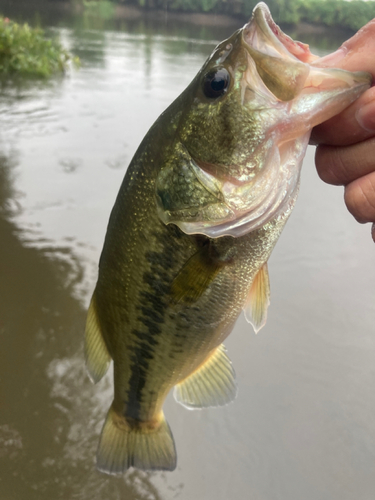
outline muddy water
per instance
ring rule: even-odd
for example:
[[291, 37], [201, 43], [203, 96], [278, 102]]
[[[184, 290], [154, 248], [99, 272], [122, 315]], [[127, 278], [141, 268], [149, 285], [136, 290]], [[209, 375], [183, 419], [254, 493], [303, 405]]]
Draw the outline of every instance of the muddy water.
[[[270, 260], [272, 299], [267, 326], [256, 336], [241, 316], [227, 344], [238, 377], [239, 395], [234, 403], [224, 408], [193, 412], [186, 410], [169, 398], [164, 409], [174, 434], [179, 455], [177, 471], [170, 473], [145, 473], [133, 470], [121, 479], [102, 475], [94, 469], [94, 456], [100, 429], [112, 396], [111, 375], [94, 387], [85, 375], [82, 344], [85, 312], [95, 281], [97, 264], [111, 207], [132, 154], [153, 121], [189, 82], [212, 47], [218, 31], [188, 29], [178, 36], [178, 30], [168, 35], [167, 26], [132, 30], [131, 25], [101, 30], [77, 22], [77, 28], [64, 21], [57, 31], [65, 45], [80, 55], [83, 68], [51, 82], [4, 86], [0, 98], [0, 410], [0, 498], [6, 500], [120, 500], [179, 499], [326, 500], [372, 499], [375, 486], [375, 343], [374, 316], [375, 282], [374, 249], [369, 227], [357, 225], [343, 207], [342, 189], [325, 186], [314, 172], [312, 148], [305, 159], [299, 202]], [[223, 26], [223, 39], [232, 29]]]

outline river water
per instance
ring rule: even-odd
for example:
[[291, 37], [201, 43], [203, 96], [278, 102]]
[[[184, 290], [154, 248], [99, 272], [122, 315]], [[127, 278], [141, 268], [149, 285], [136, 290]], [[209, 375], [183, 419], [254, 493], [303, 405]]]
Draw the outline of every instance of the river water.
[[[102, 422], [112, 398], [111, 375], [94, 387], [84, 371], [83, 334], [87, 304], [95, 283], [98, 262], [109, 213], [130, 159], [152, 122], [188, 84], [218, 40], [225, 38], [237, 27], [216, 23], [211, 26], [142, 18], [112, 22], [68, 14], [62, 9], [49, 11], [6, 5], [1, 7], [4, 14], [47, 24], [66, 47], [81, 57], [82, 67], [52, 81], [2, 86], [0, 97], [0, 360], [0, 500], [136, 500], [171, 499], [331, 500], [374, 499], [375, 486], [375, 339], [374, 318], [375, 280], [374, 247], [368, 226], [359, 226], [345, 210], [342, 189], [324, 185], [315, 174], [312, 147], [308, 152], [303, 169], [301, 190], [297, 206], [269, 262], [272, 293], [267, 325], [257, 336], [241, 316], [226, 344], [237, 374], [239, 394], [235, 402], [224, 408], [190, 412], [168, 398], [164, 409], [175, 437], [179, 463], [174, 473], [148, 473], [132, 470], [120, 479], [103, 475], [95, 470], [94, 457]], [[330, 41], [332, 50], [343, 40]]]

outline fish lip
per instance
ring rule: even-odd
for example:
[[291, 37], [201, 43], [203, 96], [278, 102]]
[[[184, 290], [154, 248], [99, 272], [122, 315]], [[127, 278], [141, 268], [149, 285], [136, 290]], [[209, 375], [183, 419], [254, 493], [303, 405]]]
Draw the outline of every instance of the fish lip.
[[[348, 86], [348, 89], [354, 85], [361, 91], [364, 87], [372, 85], [372, 76], [367, 72], [363, 71], [351, 72], [338, 68], [326, 67], [324, 59], [311, 53], [308, 45], [294, 40], [283, 32], [280, 28], [274, 21], [268, 7], [265, 3], [261, 2], [255, 6], [251, 19], [242, 29], [242, 37], [243, 45], [249, 54], [250, 58], [259, 57], [269, 57], [273, 60], [283, 62], [285, 68], [290, 64], [295, 68], [297, 68], [303, 77], [297, 87], [292, 88], [291, 97], [294, 98], [293, 91], [296, 96], [304, 90], [305, 82], [310, 82], [314, 75], [319, 75], [319, 70], [321, 70], [325, 80], [324, 84], [327, 90], [333, 85], [337, 85], [337, 81], [341, 79], [343, 87]], [[278, 94], [277, 98], [282, 101], [292, 99]], [[308, 68], [304, 75], [303, 67]], [[267, 88], [270, 92], [275, 94], [271, 88]], [[306, 80], [308, 74], [310, 77]]]
[[[270, 11], [268, 7], [265, 3], [261, 2], [255, 6], [251, 17], [248, 23], [243, 27], [242, 38], [246, 46], [252, 47], [263, 52], [272, 50], [273, 55], [287, 59], [290, 58], [306, 63], [310, 63], [320, 58], [311, 53], [308, 45], [294, 40], [289, 36], [283, 32], [273, 19]], [[253, 45], [255, 37], [265, 40], [269, 43], [258, 48]]]
[[[309, 45], [302, 42], [293, 40], [292, 38], [283, 32], [273, 19], [270, 11], [268, 7], [264, 2], [260, 2], [255, 6], [251, 17], [248, 23], [243, 27], [242, 34], [242, 39], [246, 48], [253, 49], [282, 58], [309, 64], [311, 69], [315, 68], [319, 68], [334, 72], [335, 68], [326, 66], [327, 56], [323, 58], [311, 53]], [[372, 77], [368, 72], [362, 71], [348, 72], [348, 76], [355, 74], [359, 84], [367, 85], [371, 85], [373, 81]], [[253, 43], [256, 38], [264, 40], [260, 47]], [[339, 69], [342, 75], [346, 72], [341, 69]]]

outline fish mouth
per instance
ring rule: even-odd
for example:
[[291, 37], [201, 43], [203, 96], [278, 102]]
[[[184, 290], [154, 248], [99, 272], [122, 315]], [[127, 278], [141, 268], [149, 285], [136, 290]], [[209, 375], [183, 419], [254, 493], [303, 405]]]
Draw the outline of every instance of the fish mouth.
[[298, 60], [305, 63], [310, 63], [320, 58], [311, 53], [308, 45], [294, 40], [283, 32], [280, 28], [274, 21], [268, 7], [265, 3], [261, 2], [256, 5], [253, 11], [252, 16], [248, 24], [243, 27], [243, 38], [247, 44], [261, 51], [266, 50], [272, 55], [273, 54], [288, 58], [292, 55]]
[[[346, 90], [353, 95], [353, 89], [357, 90], [359, 95], [363, 90], [363, 86], [371, 86], [371, 75], [365, 72], [350, 72], [338, 69], [319, 67], [319, 57], [311, 53], [309, 46], [286, 35], [274, 21], [268, 8], [265, 3], [259, 3], [254, 9], [251, 19], [244, 27], [242, 31], [242, 38], [243, 44], [256, 67], [257, 72], [266, 88], [280, 101], [290, 101], [303, 95], [333, 91], [335, 95], [342, 99], [342, 93]], [[337, 113], [337, 107], [325, 106], [325, 115], [318, 115], [312, 127]], [[248, 75], [247, 81], [252, 81], [252, 75]], [[252, 69], [251, 63], [248, 72]]]

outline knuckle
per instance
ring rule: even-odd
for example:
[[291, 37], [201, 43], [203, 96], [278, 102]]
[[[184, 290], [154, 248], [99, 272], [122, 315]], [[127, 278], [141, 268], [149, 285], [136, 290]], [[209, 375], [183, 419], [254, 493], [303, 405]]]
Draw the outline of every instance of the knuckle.
[[349, 211], [359, 223], [365, 223], [375, 221], [375, 176], [366, 176], [348, 185], [345, 189], [344, 200]]
[[341, 148], [328, 146], [318, 146], [316, 150], [315, 159], [316, 166], [319, 177], [326, 183], [334, 185], [341, 185], [345, 183], [345, 173], [346, 169], [341, 152]]

